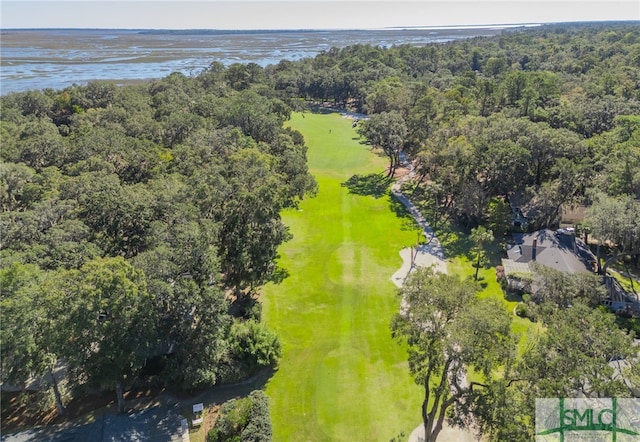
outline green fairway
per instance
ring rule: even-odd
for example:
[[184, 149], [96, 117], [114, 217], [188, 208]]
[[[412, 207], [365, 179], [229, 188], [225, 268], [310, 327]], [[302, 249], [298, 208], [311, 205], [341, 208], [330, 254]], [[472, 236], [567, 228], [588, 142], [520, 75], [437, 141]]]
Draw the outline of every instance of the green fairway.
[[350, 121], [337, 114], [294, 114], [290, 124], [305, 136], [310, 167], [319, 185], [318, 195], [302, 202], [299, 209], [284, 212], [283, 217], [295, 238], [281, 247], [279, 264], [291, 275], [280, 284], [267, 286], [262, 297], [265, 323], [278, 334], [283, 344], [283, 356], [279, 369], [269, 382], [266, 391], [271, 399], [271, 411], [275, 441], [387, 441], [403, 431], [407, 434], [420, 422], [421, 391], [409, 375], [405, 351], [391, 338], [389, 324], [400, 303], [390, 277], [402, 264], [398, 251], [416, 242], [416, 230], [408, 229], [406, 220], [399, 218], [391, 208], [388, 193], [378, 198], [353, 194], [341, 184], [355, 174], [383, 173], [386, 162], [359, 141]]

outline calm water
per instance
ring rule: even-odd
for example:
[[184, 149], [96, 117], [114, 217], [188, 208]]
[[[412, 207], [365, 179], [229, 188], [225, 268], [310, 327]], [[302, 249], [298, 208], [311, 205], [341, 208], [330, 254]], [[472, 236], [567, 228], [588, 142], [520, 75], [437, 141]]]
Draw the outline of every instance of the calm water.
[[500, 33], [505, 27], [479, 28], [346, 31], [330, 31], [204, 32], [168, 32], [148, 33], [132, 30], [6, 30], [1, 32], [0, 71], [0, 93], [5, 94], [12, 92], [46, 88], [60, 89], [73, 84], [83, 84], [92, 80], [134, 80], [160, 78], [176, 71], [189, 75], [197, 74], [215, 60], [226, 65], [238, 62], [254, 62], [264, 67], [284, 59], [292, 61], [314, 56], [321, 51], [359, 43], [386, 47], [402, 44], [423, 45], [477, 36], [490, 36]]

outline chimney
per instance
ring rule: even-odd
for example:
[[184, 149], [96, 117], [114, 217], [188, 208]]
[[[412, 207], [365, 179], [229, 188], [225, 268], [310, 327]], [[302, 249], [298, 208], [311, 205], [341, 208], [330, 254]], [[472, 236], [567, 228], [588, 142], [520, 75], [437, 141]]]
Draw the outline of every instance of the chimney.
[[537, 249], [537, 238], [535, 239], [533, 239], [532, 248], [532, 260], [535, 261], [536, 261]]

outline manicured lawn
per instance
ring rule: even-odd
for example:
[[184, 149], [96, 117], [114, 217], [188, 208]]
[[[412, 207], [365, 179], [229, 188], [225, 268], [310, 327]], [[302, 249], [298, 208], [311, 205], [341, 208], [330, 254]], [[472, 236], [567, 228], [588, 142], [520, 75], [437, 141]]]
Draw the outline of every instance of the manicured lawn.
[[[495, 276], [495, 267], [488, 268], [481, 268], [478, 274], [478, 280], [481, 290], [478, 295], [481, 299], [488, 298], [493, 298], [501, 301], [506, 311], [512, 314], [511, 330], [519, 337], [518, 348], [520, 354], [525, 350], [527, 334], [536, 330], [540, 327], [528, 319], [519, 317], [513, 313], [518, 302], [505, 299], [502, 289]], [[471, 262], [464, 256], [458, 256], [451, 259], [448, 265], [449, 273], [457, 274], [464, 278], [468, 278], [473, 279], [475, 272], [475, 268]]]
[[[522, 318], [514, 314], [514, 310], [518, 302], [514, 300], [509, 300], [505, 298], [502, 288], [496, 278], [496, 266], [500, 264], [503, 248], [497, 240], [494, 243], [487, 245], [487, 263], [478, 271], [478, 283], [481, 289], [478, 295], [481, 298], [493, 298], [501, 301], [506, 311], [512, 315], [511, 329], [519, 337], [518, 348], [520, 353], [524, 352], [527, 342], [527, 337], [530, 333], [534, 333], [541, 327], [526, 318]], [[458, 275], [463, 279], [473, 279], [475, 274], [474, 263], [469, 259], [473, 244], [469, 237], [458, 230], [448, 222], [440, 222], [434, 230], [443, 245], [447, 259], [449, 273]]]
[[281, 247], [279, 264], [291, 275], [280, 284], [266, 286], [263, 297], [263, 317], [266, 324], [277, 332], [283, 345], [283, 356], [279, 369], [267, 385], [266, 391], [270, 398], [275, 441], [386, 441], [404, 431], [407, 436], [420, 421], [421, 392], [409, 375], [405, 352], [391, 337], [389, 325], [401, 302], [389, 277], [402, 265], [398, 251], [416, 242], [416, 232], [392, 210], [388, 193], [380, 197], [354, 194], [341, 184], [355, 174], [382, 173], [387, 162], [360, 143], [350, 121], [337, 114], [320, 114], [293, 115], [290, 125], [304, 134], [309, 150], [308, 155], [310, 167], [319, 184], [318, 196], [301, 202], [299, 210], [286, 211], [282, 216], [295, 238]]

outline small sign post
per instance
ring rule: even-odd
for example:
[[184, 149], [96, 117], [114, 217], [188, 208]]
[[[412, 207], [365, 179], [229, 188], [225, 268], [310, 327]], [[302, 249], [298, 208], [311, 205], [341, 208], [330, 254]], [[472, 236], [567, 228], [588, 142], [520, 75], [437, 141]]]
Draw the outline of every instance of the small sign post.
[[198, 426], [202, 424], [203, 420], [202, 414], [203, 412], [203, 403], [197, 403], [199, 404], [194, 404], [192, 408], [193, 412], [193, 416], [192, 423], [193, 426]]

